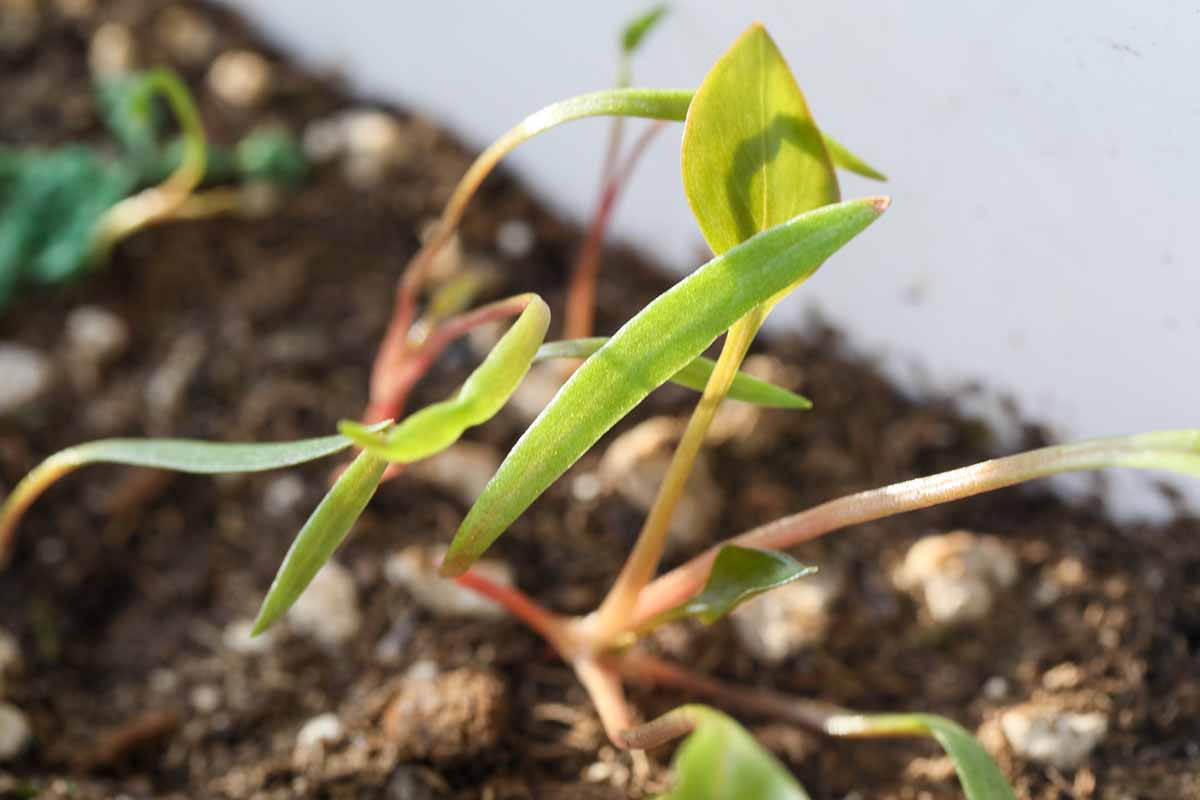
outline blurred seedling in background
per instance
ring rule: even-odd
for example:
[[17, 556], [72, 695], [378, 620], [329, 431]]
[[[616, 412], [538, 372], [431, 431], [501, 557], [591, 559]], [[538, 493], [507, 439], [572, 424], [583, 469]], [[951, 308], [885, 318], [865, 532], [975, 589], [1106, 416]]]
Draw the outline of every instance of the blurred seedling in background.
[[[106, 262], [115, 245], [144, 228], [170, 220], [204, 217], [227, 212], [254, 213], [267, 201], [268, 186], [292, 186], [304, 176], [307, 166], [298, 144], [286, 133], [271, 130], [253, 131], [228, 152], [209, 145], [197, 109], [185, 84], [173, 71], [159, 68], [104, 78], [97, 83], [96, 92], [101, 114], [121, 149], [114, 157], [93, 146], [78, 144], [47, 150], [0, 147], [0, 307], [24, 284], [64, 282]], [[168, 139], [159, 101], [165, 101], [179, 134]], [[202, 185], [226, 185], [197, 192]]]
[[[339, 436], [278, 444], [224, 444], [174, 440], [105, 440], [70, 448], [48, 458], [13, 490], [0, 513], [0, 552], [8, 552], [16, 523], [33, 499], [60, 476], [86, 463], [111, 462], [202, 473], [245, 472], [283, 467], [360, 447], [296, 537], [264, 600], [254, 629], [262, 632], [285, 613], [346, 536], [388, 471], [439, 452], [501, 409], [533, 363], [554, 357], [584, 360], [520, 438], [471, 508], [447, 551], [442, 573], [498, 603], [546, 639], [573, 669], [593, 701], [609, 738], [620, 748], [649, 748], [686, 736], [675, 755], [676, 783], [668, 798], [807, 798], [785, 768], [722, 711], [689, 704], [641, 726], [625, 699], [624, 682], [671, 687], [709, 700], [727, 710], [785, 720], [832, 737], [931, 736], [949, 753], [968, 798], [1012, 798], [1014, 793], [985, 750], [958, 723], [922, 713], [862, 713], [762, 689], [736, 686], [651, 655], [638, 642], [667, 621], [694, 618], [709, 624], [745, 601], [814, 572], [783, 551], [842, 528], [1059, 473], [1119, 466], [1200, 475], [1200, 430], [1170, 431], [1048, 447], [840, 498], [736, 535], [658, 576], [671, 519], [718, 407], [726, 399], [797, 410], [809, 407], [805, 398], [738, 372], [744, 356], [770, 310], [888, 208], [887, 197], [841, 201], [834, 166], [877, 178], [882, 176], [819, 131], [789, 68], [765, 29], [755, 24], [717, 62], [696, 91], [618, 87], [557, 102], [529, 116], [480, 155], [459, 183], [439, 222], [399, 279], [392, 317], [374, 367], [364, 422], [342, 422]], [[593, 115], [685, 122], [682, 151], [683, 187], [700, 229], [716, 256], [641, 309], [612, 335], [545, 343], [551, 310], [537, 294], [523, 294], [458, 312], [417, 315], [434, 258], [452, 237], [474, 192], [505, 154], [548, 128]], [[470, 567], [529, 505], [647, 395], [670, 380], [702, 392], [638, 538], [610, 592], [594, 612], [577, 618], [555, 614], [516, 588], [495, 583]], [[517, 317], [454, 397], [403, 417], [408, 394], [450, 343], [482, 324]], [[716, 363], [700, 357], [723, 333], [726, 337]]]

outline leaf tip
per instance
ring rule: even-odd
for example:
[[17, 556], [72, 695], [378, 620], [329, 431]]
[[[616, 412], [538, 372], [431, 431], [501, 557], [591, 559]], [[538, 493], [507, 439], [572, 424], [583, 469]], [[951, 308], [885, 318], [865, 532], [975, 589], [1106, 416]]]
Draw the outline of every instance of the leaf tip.
[[881, 214], [889, 208], [891, 204], [891, 200], [890, 196], [876, 196], [878, 197], [869, 198], [868, 201], [875, 210], [877, 214]]
[[279, 615], [278, 611], [271, 607], [269, 593], [253, 623], [250, 633], [251, 638], [257, 637], [271, 627], [277, 620]]

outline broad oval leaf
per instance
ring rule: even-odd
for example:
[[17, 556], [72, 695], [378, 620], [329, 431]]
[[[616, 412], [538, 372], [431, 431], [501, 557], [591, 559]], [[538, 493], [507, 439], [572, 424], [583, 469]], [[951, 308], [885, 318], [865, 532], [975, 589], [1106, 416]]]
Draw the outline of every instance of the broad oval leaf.
[[[765, 407], [809, 410], [812, 406], [811, 401], [807, 398], [777, 385], [761, 380], [743, 372], [738, 372], [731, 385], [727, 398]], [[538, 351], [534, 361], [540, 361], [561, 358], [574, 358], [585, 359], [593, 354], [608, 341], [607, 337], [591, 337], [582, 339], [564, 340], [544, 344]], [[707, 358], [697, 356], [669, 380], [686, 388], [702, 392], [715, 366], [715, 362]]]
[[652, 302], [628, 322], [576, 371], [515, 445], [464, 520], [450, 546], [442, 568], [446, 575], [460, 575], [543, 491], [648, 394], [678, 372], [750, 310], [812, 272], [832, 254], [871, 223], [888, 205], [884, 198], [871, 198], [823, 207], [764, 232], [701, 267]]
[[468, 378], [453, 398], [429, 406], [411, 415], [385, 433], [372, 433], [360, 424], [350, 421], [341, 422], [338, 429], [356, 443], [378, 456], [394, 463], [407, 463], [428, 457], [452, 445], [467, 428], [483, 423], [499, 412], [530, 368], [549, 327], [550, 309], [539, 296], [531, 295], [527, 306], [516, 321]]
[[755, 24], [742, 34], [709, 71], [688, 108], [682, 147], [682, 168], [685, 193], [702, 232], [713, 252], [719, 255], [761, 231], [777, 226], [801, 213], [839, 201], [836, 177], [821, 135], [812, 118], [804, 98], [784, 58], [761, 24]]
[[988, 753], [970, 733], [957, 723], [940, 716], [919, 713], [851, 715], [845, 719], [844, 730], [833, 729], [829, 731], [832, 735], [869, 736], [917, 735], [933, 737], [941, 745], [953, 762], [965, 794], [968, 800], [1015, 800], [1014, 792], [1004, 775]]
[[[6, 556], [15, 527], [27, 507], [53, 483], [73, 470], [90, 464], [105, 463], [155, 468], [194, 474], [224, 474], [262, 471], [292, 466], [332, 455], [351, 446], [353, 442], [343, 434], [310, 439], [276, 443], [226, 443], [179, 439], [106, 439], [70, 447], [48, 457], [16, 486], [0, 508], [0, 561]], [[381, 430], [391, 423], [385, 422], [370, 427], [372, 431]]]
[[289, 609], [344, 539], [377, 489], [387, 465], [386, 461], [363, 451], [341, 475], [310, 516], [291, 545], [266, 595], [254, 624], [252, 635], [256, 635], [269, 627]]
[[672, 766], [677, 780], [670, 791], [660, 796], [660, 800], [727, 800], [731, 798], [753, 798], [757, 800], [809, 800], [809, 796], [784, 766], [733, 719], [713, 709], [702, 706], [687, 706], [682, 709], [694, 719], [695, 729], [677, 749]]
[[727, 545], [718, 552], [702, 591], [683, 604], [666, 612], [646, 626], [653, 627], [669, 620], [687, 616], [695, 616], [708, 625], [724, 616], [741, 604], [761, 594], [816, 572], [817, 568], [799, 562], [782, 552]]

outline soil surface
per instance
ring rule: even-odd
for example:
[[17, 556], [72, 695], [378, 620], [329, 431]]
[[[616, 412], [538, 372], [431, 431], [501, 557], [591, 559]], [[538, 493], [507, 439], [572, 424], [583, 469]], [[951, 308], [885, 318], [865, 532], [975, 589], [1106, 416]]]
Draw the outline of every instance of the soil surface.
[[[2, 698], [27, 714], [35, 741], [22, 757], [0, 766], [0, 796], [522, 798], [647, 796], [667, 787], [670, 750], [631, 755], [610, 748], [573, 673], [537, 637], [509, 619], [435, 614], [389, 577], [393, 556], [412, 544], [448, 542], [467, 505], [453, 487], [410, 475], [384, 485], [338, 556], [357, 597], [348, 636], [330, 645], [291, 621], [257, 648], [238, 633], [255, 611], [294, 533], [326, 487], [333, 460], [282, 472], [212, 480], [98, 466], [71, 477], [42, 498], [23, 523], [13, 564], [0, 575], [0, 626], [19, 643], [21, 666], [0, 681]], [[1072, 507], [1037, 489], [1012, 490], [856, 528], [802, 548], [796, 555], [842, 578], [820, 635], [774, 664], [741, 647], [733, 623], [671, 628], [653, 646], [710, 674], [866, 709], [928, 710], [975, 729], [1027, 798], [1183, 798], [1200, 796], [1200, 524], [1194, 517], [1155, 527], [1113, 525], [1096, 501]], [[34, 347], [55, 366], [50, 386], [35, 402], [0, 416], [0, 492], [57, 449], [103, 436], [146, 435], [268, 441], [323, 435], [365, 406], [368, 370], [388, 314], [396, 275], [468, 162], [469, 154], [430, 123], [397, 110], [405, 154], [369, 189], [334, 159], [263, 220], [221, 219], [164, 225], [121, 244], [107, 268], [79, 284], [30, 293], [0, 316], [0, 340]], [[908, 400], [834, 333], [815, 323], [804, 336], [766, 336], [756, 347], [786, 365], [791, 384], [817, 403], [810, 413], [764, 412], [751, 439], [716, 445], [710, 459], [715, 524], [673, 555], [675, 562], [705, 542], [845, 493], [970, 463], [993, 454], [986, 428], [940, 399]], [[137, 64], [172, 64], [191, 81], [213, 140], [228, 144], [260, 122], [283, 124], [299, 136], [312, 121], [361, 105], [332, 79], [297, 68], [226, 11], [188, 5], [214, 37], [203, 48], [172, 45], [162, 3], [41, 3], [36, 38], [0, 50], [0, 135], [7, 145], [109, 140], [93, 109], [87, 46], [105, 21], [129, 26]], [[638, 530], [642, 513], [627, 497], [592, 479], [613, 436], [654, 415], [684, 415], [694, 395], [668, 387], [653, 396], [537, 503], [494, 548], [521, 588], [555, 610], [580, 614], [598, 602]], [[947, 761], [926, 741], [829, 742], [773, 721], [745, 721], [798, 775], [816, 798], [948, 798], [961, 796]], [[461, 231], [464, 259], [502, 276], [483, 299], [535, 289], [559, 312], [580, 233], [536, 205], [515, 181], [502, 175], [490, 179]], [[960, 529], [990, 534], [1016, 559], [1016, 576], [983, 619], [950, 627], [930, 624], [919, 600], [897, 588], [892, 572], [920, 537]], [[1107, 731], [1079, 767], [1055, 767], [1013, 754], [1000, 719], [1014, 708], [1100, 713]], [[610, 332], [670, 282], [631, 252], [611, 250], [599, 294], [598, 330]], [[265, 55], [274, 75], [261, 107], [241, 111], [216, 97], [205, 80], [212, 58], [235, 47]], [[126, 323], [129, 344], [104, 363], [80, 365], [63, 323], [81, 305], [104, 308]], [[450, 350], [416, 392], [414, 407], [443, 397], [461, 381], [479, 355], [466, 342]], [[467, 437], [486, 458], [504, 453], [527, 421], [508, 409]], [[632, 689], [630, 698], [645, 718], [663, 712], [686, 697]], [[305, 731], [334, 726], [325, 745], [297, 749], [299, 730], [320, 714], [333, 714]], [[384, 713], [398, 692], [407, 713]]]

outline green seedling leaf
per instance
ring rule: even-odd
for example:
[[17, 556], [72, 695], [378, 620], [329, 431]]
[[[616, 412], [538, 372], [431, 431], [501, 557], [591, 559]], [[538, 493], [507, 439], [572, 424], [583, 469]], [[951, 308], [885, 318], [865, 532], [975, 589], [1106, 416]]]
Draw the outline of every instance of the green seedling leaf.
[[833, 163], [837, 167], [870, 179], [881, 181], [887, 181], [886, 175], [871, 166], [839, 142], [826, 134], [821, 134], [828, 154]]
[[[728, 398], [765, 407], [809, 410], [812, 406], [811, 401], [800, 395], [740, 371], [735, 377], [728, 394]], [[582, 339], [556, 341], [544, 344], [535, 357], [534, 362], [560, 358], [573, 358], [584, 359], [592, 355], [608, 341], [608, 337], [591, 337]], [[715, 366], [715, 361], [699, 356], [673, 376], [670, 381], [687, 388], [702, 392]]]
[[530, 295], [529, 304], [476, 370], [470, 375], [454, 398], [421, 409], [384, 434], [375, 434], [353, 421], [344, 421], [338, 425], [341, 432], [378, 457], [394, 463], [409, 463], [432, 455], [452, 445], [467, 428], [483, 423], [499, 412], [528, 371], [548, 329], [550, 314], [548, 306], [537, 295]]
[[744, 32], [710, 70], [688, 108], [682, 148], [682, 165], [685, 193], [702, 232], [714, 253], [721, 254], [762, 231], [779, 225], [801, 213], [839, 201], [837, 180], [821, 135], [813, 121], [804, 98], [784, 58], [764, 28], [757, 23]]
[[342, 474], [308, 519], [289, 549], [264, 600], [254, 624], [252, 635], [257, 635], [272, 625], [289, 609], [341, 543], [372, 497], [382, 478], [388, 462], [363, 451]]
[[672, 764], [676, 779], [675, 786], [658, 800], [727, 800], [732, 797], [759, 800], [809, 800], [809, 795], [789, 773], [785, 767], [733, 719], [715, 710], [702, 706], [686, 706], [678, 710], [689, 714], [694, 721], [695, 729], [678, 748]]
[[970, 733], [955, 722], [936, 715], [912, 713], [897, 714], [851, 715], [843, 721], [834, 721], [836, 727], [830, 731], [833, 735], [863, 737], [908, 735], [927, 736], [937, 740], [953, 761], [967, 800], [1015, 800], [1014, 792], [1004, 775], [986, 751]]
[[649, 33], [654, 29], [667, 13], [668, 5], [661, 2], [629, 22], [622, 31], [621, 38], [621, 44], [622, 50], [626, 55], [630, 55], [637, 50]]
[[703, 590], [684, 604], [669, 611], [653, 622], [653, 626], [669, 620], [687, 616], [695, 616], [708, 625], [724, 616], [743, 603], [761, 594], [816, 572], [816, 567], [800, 563], [782, 552], [727, 545], [718, 552]]
[[[47, 458], [18, 484], [0, 507], [0, 561], [6, 556], [15, 526], [28, 506], [54, 482], [76, 469], [89, 464], [105, 463], [154, 468], [194, 474], [225, 474], [263, 471], [297, 465], [334, 454], [351, 446], [352, 442], [347, 436], [335, 435], [311, 439], [278, 443], [219, 443], [180, 439], [107, 439], [75, 446], [61, 451]], [[391, 423], [384, 422], [371, 428], [375, 431], [381, 430]]]
[[886, 206], [887, 200], [876, 198], [852, 201], [815, 210], [769, 230], [705, 264], [645, 307], [577, 370], [511, 450], [495, 476], [473, 506], [451, 544], [442, 569], [449, 575], [459, 575], [554, 481], [615, 424], [652, 391], [680, 371], [748, 311], [811, 273], [838, 249], [874, 221]]

